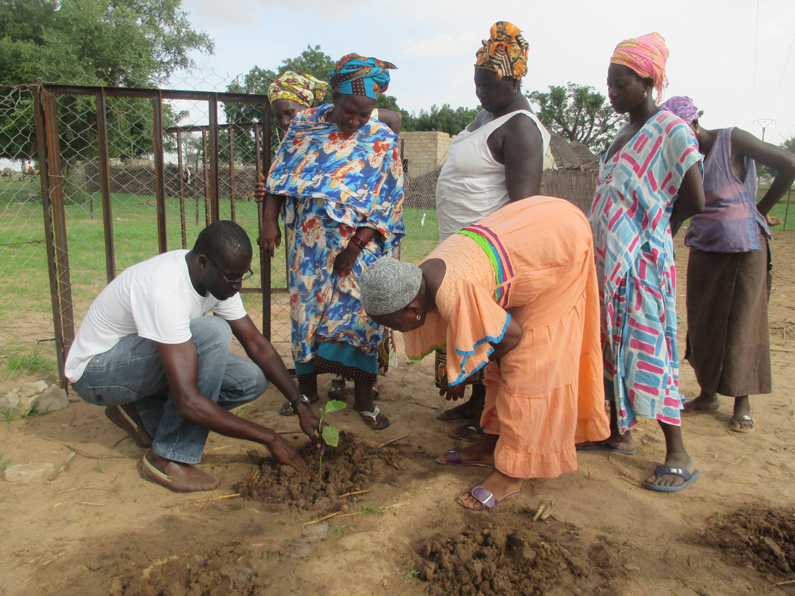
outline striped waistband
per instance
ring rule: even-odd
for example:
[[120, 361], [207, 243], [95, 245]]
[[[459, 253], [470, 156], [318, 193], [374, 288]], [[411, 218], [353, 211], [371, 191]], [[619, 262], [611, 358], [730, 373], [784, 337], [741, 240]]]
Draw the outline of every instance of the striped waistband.
[[472, 225], [457, 232], [473, 239], [483, 250], [490, 260], [495, 272], [497, 287], [495, 294], [497, 304], [503, 307], [508, 303], [508, 297], [510, 289], [510, 283], [505, 283], [514, 276], [513, 268], [508, 254], [497, 235], [488, 228], [478, 225]]

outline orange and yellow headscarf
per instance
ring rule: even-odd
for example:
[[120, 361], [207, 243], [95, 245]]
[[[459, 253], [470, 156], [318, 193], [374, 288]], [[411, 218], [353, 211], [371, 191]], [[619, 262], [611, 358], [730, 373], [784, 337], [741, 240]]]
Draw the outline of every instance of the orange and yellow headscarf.
[[490, 38], [482, 41], [482, 47], [477, 51], [475, 67], [490, 70], [496, 73], [499, 80], [504, 76], [518, 79], [524, 77], [527, 72], [528, 45], [519, 28], [509, 22], [499, 21], [490, 28]]
[[279, 98], [295, 102], [308, 108], [312, 106], [323, 98], [329, 87], [327, 83], [309, 75], [292, 71], [286, 71], [277, 78], [269, 87], [268, 96], [271, 103]]
[[631, 38], [621, 42], [617, 45], [610, 60], [611, 63], [626, 66], [643, 78], [651, 78], [659, 100], [668, 84], [665, 68], [669, 52], [664, 39], [659, 33], [654, 32], [637, 38]]

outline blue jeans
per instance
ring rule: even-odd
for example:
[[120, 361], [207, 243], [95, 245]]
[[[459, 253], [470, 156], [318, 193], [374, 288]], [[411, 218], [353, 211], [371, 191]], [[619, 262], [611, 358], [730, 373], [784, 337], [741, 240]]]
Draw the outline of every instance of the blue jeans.
[[[73, 386], [77, 394], [89, 403], [102, 406], [110, 406], [135, 403], [148, 434], [154, 438], [153, 449], [160, 456], [183, 463], [194, 464], [200, 462], [209, 429], [183, 419], [178, 412], [164, 372], [155, 342], [135, 335], [130, 335], [123, 338], [111, 349], [92, 358], [81, 377]], [[233, 335], [229, 324], [218, 316], [204, 316], [191, 321], [190, 327], [198, 358], [198, 372], [197, 385], [200, 392], [228, 411], [253, 401], [267, 389], [268, 381], [261, 369], [254, 362], [229, 353]]]

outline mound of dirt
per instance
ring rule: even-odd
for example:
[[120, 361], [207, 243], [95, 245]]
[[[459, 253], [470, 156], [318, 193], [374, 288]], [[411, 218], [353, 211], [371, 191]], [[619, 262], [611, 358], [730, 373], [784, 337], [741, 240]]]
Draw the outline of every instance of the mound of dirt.
[[388, 448], [377, 449], [360, 441], [353, 435], [341, 432], [338, 448], [327, 447], [321, 461], [315, 448], [308, 443], [298, 453], [306, 461], [311, 473], [307, 476], [301, 475], [293, 468], [271, 459], [265, 460], [252, 480], [238, 483], [235, 488], [244, 498], [306, 510], [311, 509], [321, 512], [338, 506], [340, 497], [349, 493], [368, 489], [380, 483], [394, 483], [397, 471], [407, 469], [403, 457]]
[[132, 564], [121, 563], [118, 575], [114, 577], [107, 593], [115, 596], [151, 596], [167, 594], [171, 596], [254, 595], [266, 593], [270, 585], [269, 574], [261, 559], [257, 561], [249, 546], [236, 542], [232, 542], [211, 548], [203, 553], [173, 555], [164, 560], [155, 561], [143, 570]]
[[790, 508], [765, 509], [748, 506], [728, 515], [713, 516], [712, 523], [704, 534], [703, 539], [707, 544], [720, 548], [732, 558], [749, 564], [762, 573], [769, 573], [790, 577], [795, 573], [795, 511]]
[[462, 532], [451, 536], [436, 536], [418, 550], [421, 558], [419, 578], [431, 583], [427, 592], [434, 595], [485, 596], [500, 594], [538, 595], [552, 593], [597, 595], [615, 592], [608, 584], [626, 574], [617, 556], [618, 548], [612, 549], [605, 541], [587, 546], [582, 544], [575, 531], [561, 523], [532, 524], [528, 514], [528, 529], [511, 529], [490, 524], [480, 527], [473, 523]]

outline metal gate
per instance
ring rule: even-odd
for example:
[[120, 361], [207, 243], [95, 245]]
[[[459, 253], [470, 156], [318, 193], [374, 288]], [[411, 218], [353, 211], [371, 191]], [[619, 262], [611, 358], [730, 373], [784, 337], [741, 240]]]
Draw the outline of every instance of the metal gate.
[[[249, 234], [258, 233], [261, 206], [251, 200], [254, 181], [269, 169], [272, 145], [271, 111], [267, 96], [158, 89], [109, 88], [50, 85], [34, 83], [36, 136], [57, 360], [61, 383], [65, 388], [64, 361], [75, 335], [75, 317], [80, 318], [98, 291], [124, 267], [172, 248], [193, 246], [189, 240], [208, 223], [229, 218], [249, 227]], [[272, 279], [271, 259], [260, 250], [260, 287], [242, 289], [249, 304], [258, 293], [263, 334], [272, 339], [271, 293], [286, 295], [286, 283]], [[219, 105], [250, 104], [261, 107], [260, 122], [218, 125]], [[206, 124], [164, 126], [164, 119], [173, 120], [177, 102], [190, 102], [206, 115]], [[147, 136], [151, 127], [151, 150], [145, 159], [125, 148]], [[248, 163], [234, 156], [240, 139], [246, 141]], [[187, 136], [200, 134], [201, 142], [194, 136], [192, 164], [184, 147]], [[101, 207], [101, 231], [94, 222], [94, 202]], [[136, 119], [120, 117], [124, 109], [135, 111]], [[189, 218], [188, 203], [193, 199], [195, 205]], [[126, 127], [136, 127], [135, 139]], [[66, 119], [58, 110], [70, 110]], [[228, 143], [218, 143], [225, 134]], [[83, 127], [72, 122], [91, 123]]]

